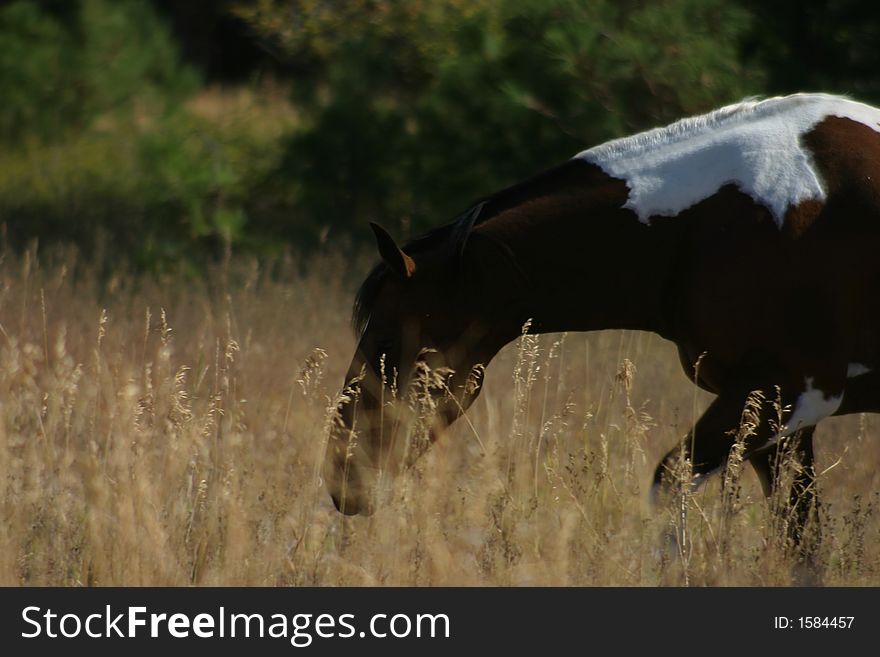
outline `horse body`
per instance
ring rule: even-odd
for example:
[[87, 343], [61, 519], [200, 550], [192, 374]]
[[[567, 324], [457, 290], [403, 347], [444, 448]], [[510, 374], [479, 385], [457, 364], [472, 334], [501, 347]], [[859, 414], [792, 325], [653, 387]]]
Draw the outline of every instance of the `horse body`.
[[797, 435], [797, 454], [803, 465], [791, 493], [798, 512], [794, 539], [814, 511], [813, 426], [831, 414], [880, 411], [880, 234], [880, 111], [839, 97], [815, 94], [748, 102], [590, 149], [558, 167], [491, 196], [453, 223], [400, 249], [376, 226], [383, 261], [370, 275], [359, 296], [360, 343], [346, 382], [358, 381], [358, 406], [343, 403], [342, 420], [331, 437], [326, 475], [337, 507], [344, 487], [352, 499], [345, 512], [370, 511], [368, 473], [383, 468], [397, 423], [376, 421], [386, 407], [379, 368], [394, 369], [404, 390], [426, 346], [433, 364], [455, 370], [438, 416], [438, 429], [459, 417], [480, 390], [467, 382], [474, 365], [484, 365], [530, 321], [533, 333], [624, 328], [652, 331], [677, 344], [684, 370], [696, 384], [717, 395], [687, 439], [658, 465], [654, 483], [660, 485], [684, 449], [697, 476], [720, 469], [727, 460], [746, 397], [755, 389], [793, 409], [781, 427], [764, 420], [746, 444], [746, 452], [769, 494], [773, 487], [775, 454], [781, 439]]

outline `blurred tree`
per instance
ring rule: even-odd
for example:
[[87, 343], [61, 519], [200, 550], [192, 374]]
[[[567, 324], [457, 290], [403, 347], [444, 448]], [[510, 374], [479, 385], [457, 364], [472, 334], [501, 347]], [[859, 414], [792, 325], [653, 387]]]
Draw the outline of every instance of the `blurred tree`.
[[51, 14], [43, 11], [38, 3], [15, 2], [0, 8], [0, 97], [4, 98], [0, 106], [0, 139], [7, 142], [34, 133], [45, 135], [57, 135], [64, 126], [75, 120], [69, 113], [74, 112], [79, 116], [78, 102], [80, 94], [78, 88], [66, 84], [76, 71], [76, 64], [69, 56], [75, 39]]
[[484, 0], [414, 0], [405, 4], [391, 0], [260, 0], [237, 5], [234, 11], [285, 56], [298, 75], [293, 79], [295, 101], [304, 111], [304, 121], [290, 143], [279, 179], [296, 185], [288, 212], [317, 231], [324, 225], [358, 227], [371, 220], [421, 229], [449, 218], [472, 199], [568, 157], [592, 143], [738, 98], [756, 87], [761, 78], [742, 70], [737, 59], [739, 41], [749, 26], [749, 13], [723, 0], [678, 0], [642, 1], [512, 0], [501, 4]]
[[173, 101], [194, 88], [196, 80], [191, 71], [179, 66], [176, 47], [149, 3], [144, 0], [80, 0], [63, 4], [54, 0], [36, 1], [17, 0], [0, 8], [0, 96], [5, 100], [0, 106], [0, 141], [13, 142], [24, 138], [55, 139], [72, 129], [80, 129], [109, 112], [132, 111], [136, 102], [159, 102], [163, 104]]
[[739, 0], [754, 15], [753, 28], [743, 46], [743, 58], [746, 65], [755, 66], [767, 70], [767, 88], [770, 93], [786, 93], [811, 90], [845, 93], [863, 101], [880, 102], [880, 13], [876, 0], [787, 0], [772, 2], [757, 0]]
[[285, 75], [281, 61], [261, 39], [256, 39], [246, 23], [229, 11], [235, 0], [151, 0], [162, 15], [167, 18], [180, 51], [183, 61], [197, 69], [206, 83], [237, 84], [248, 82], [267, 73], [278, 76]]
[[13, 246], [22, 246], [35, 237], [43, 243], [74, 242], [90, 257], [131, 258], [149, 266], [152, 257], [148, 253], [157, 235], [173, 249], [184, 231], [179, 213], [155, 212], [156, 200], [142, 196], [151, 173], [140, 167], [139, 133], [177, 111], [182, 100], [198, 85], [193, 71], [180, 65], [175, 45], [165, 24], [146, 0], [15, 1], [0, 7], [0, 118], [0, 216], [6, 237]]
[[751, 0], [318, 0], [16, 0], [0, 4], [0, 220], [15, 245], [36, 237], [113, 246], [112, 252], [143, 265], [227, 253], [232, 246], [264, 253], [323, 239], [330, 230], [368, 238], [367, 220], [379, 220], [405, 235], [449, 219], [474, 199], [557, 163], [590, 145], [749, 96], [809, 89], [843, 92], [879, 103], [880, 23], [869, 0], [810, 0], [770, 3]]

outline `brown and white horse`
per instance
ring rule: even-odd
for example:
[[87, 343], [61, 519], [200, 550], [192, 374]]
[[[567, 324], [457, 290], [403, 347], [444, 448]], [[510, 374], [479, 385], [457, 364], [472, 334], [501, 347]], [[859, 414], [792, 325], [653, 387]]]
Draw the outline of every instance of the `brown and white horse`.
[[[437, 392], [436, 431], [458, 418], [480, 392], [481, 370], [503, 346], [517, 337], [528, 319], [533, 332], [585, 331], [616, 328], [652, 331], [677, 344], [684, 370], [699, 386], [717, 395], [686, 439], [657, 466], [654, 483], [659, 485], [684, 449], [697, 478], [724, 468], [748, 394], [758, 390], [792, 408], [782, 427], [765, 420], [746, 443], [746, 454], [769, 495], [774, 485], [776, 452], [784, 442], [797, 440], [796, 456], [802, 462], [791, 492], [796, 507], [796, 534], [814, 507], [813, 427], [822, 419], [834, 415], [880, 410], [880, 110], [844, 98], [820, 94], [801, 94], [758, 101], [750, 100], [584, 151], [558, 167], [485, 198], [455, 221], [399, 248], [382, 228], [373, 225], [382, 259], [363, 284], [356, 299], [354, 320], [360, 339], [346, 379], [347, 394], [328, 444], [325, 478], [336, 507], [347, 514], [373, 512], [376, 472], [397, 468], [400, 420], [387, 405], [389, 380], [405, 391], [420, 360], [453, 370], [447, 393]], [[613, 274], [615, 286], [603, 285]]]

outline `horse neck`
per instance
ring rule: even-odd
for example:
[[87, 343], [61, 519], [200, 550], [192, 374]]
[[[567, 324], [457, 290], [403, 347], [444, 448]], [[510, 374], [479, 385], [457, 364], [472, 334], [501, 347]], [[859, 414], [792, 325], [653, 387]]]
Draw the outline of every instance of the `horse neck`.
[[654, 220], [650, 225], [640, 222], [634, 213], [624, 208], [628, 192], [625, 182], [608, 177], [595, 166], [582, 163], [562, 168], [557, 180], [543, 179], [531, 189], [526, 186], [517, 189], [516, 198], [492, 212], [491, 200], [487, 206], [491, 215], [473, 230], [484, 244], [494, 243], [510, 256], [503, 275], [487, 278], [483, 298], [504, 300], [489, 312], [510, 324], [507, 333], [517, 334], [525, 320], [531, 319], [533, 332], [577, 331], [607, 329], [641, 329], [668, 335], [671, 331], [669, 285], [680, 251], [683, 224], [673, 219]]

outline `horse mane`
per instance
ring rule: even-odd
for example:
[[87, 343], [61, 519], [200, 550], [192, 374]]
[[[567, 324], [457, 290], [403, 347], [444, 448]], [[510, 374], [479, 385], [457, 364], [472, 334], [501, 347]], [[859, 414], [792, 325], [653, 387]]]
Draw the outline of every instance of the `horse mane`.
[[[499, 191], [476, 200], [452, 221], [430, 230], [403, 245], [401, 249], [411, 256], [441, 248], [448, 249], [449, 255], [460, 253], [474, 227], [511, 208], [533, 197], [570, 173], [591, 166], [582, 160], [572, 159]], [[381, 260], [371, 270], [356, 293], [352, 314], [352, 326], [357, 336], [362, 335], [368, 321], [379, 292], [390, 270]]]

